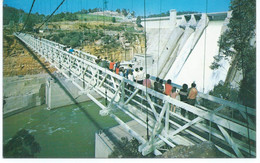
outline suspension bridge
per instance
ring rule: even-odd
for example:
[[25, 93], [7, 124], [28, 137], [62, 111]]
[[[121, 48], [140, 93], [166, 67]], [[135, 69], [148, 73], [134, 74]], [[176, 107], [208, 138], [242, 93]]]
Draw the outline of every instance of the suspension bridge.
[[[256, 125], [255, 123], [256, 113], [255, 109], [251, 108], [219, 98], [198, 92], [198, 103], [195, 107], [174, 99], [157, 92], [144, 86], [131, 81], [97, 65], [95, 62], [96, 57], [90, 54], [77, 50], [73, 53], [69, 53], [63, 49], [66, 46], [42, 38], [38, 38], [28, 34], [22, 33], [13, 34], [18, 38], [37, 54], [42, 57], [53, 66], [69, 80], [80, 90], [79, 94], [85, 94], [100, 107], [100, 116], [110, 116], [116, 121], [130, 134], [139, 141], [140, 145], [138, 149], [144, 156], [152, 152], [156, 155], [162, 154], [160, 148], [166, 145], [173, 148], [177, 145], [192, 145], [207, 141], [212, 141], [219, 150], [229, 157], [256, 157]], [[114, 113], [120, 110], [125, 113], [139, 124], [147, 129], [147, 137], [143, 138], [140, 134], [132, 129], [118, 117]], [[189, 119], [183, 116], [178, 112], [174, 112], [170, 111], [171, 105], [175, 105], [178, 109], [183, 109], [196, 115], [194, 119]], [[90, 91], [94, 91], [109, 101], [106, 106], [90, 94]], [[162, 102], [157, 103], [151, 100], [155, 98]], [[46, 99], [48, 107], [51, 100]], [[202, 103], [208, 103], [207, 107]], [[180, 86], [174, 85], [180, 88]]]

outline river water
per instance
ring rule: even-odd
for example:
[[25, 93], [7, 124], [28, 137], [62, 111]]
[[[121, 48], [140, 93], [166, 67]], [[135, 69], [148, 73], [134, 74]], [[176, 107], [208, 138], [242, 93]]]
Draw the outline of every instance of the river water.
[[[95, 158], [95, 133], [100, 130], [109, 128], [118, 125], [115, 120], [114, 120], [108, 116], [103, 117], [98, 114], [100, 109], [94, 102], [90, 101], [89, 102], [81, 103], [79, 108], [79, 105], [73, 105], [67, 106], [52, 110], [47, 110], [45, 105], [30, 109], [21, 113], [3, 119], [3, 140], [4, 144], [13, 137], [18, 130], [23, 128], [29, 130], [30, 133], [35, 136], [36, 141], [41, 145], [41, 151], [34, 156], [41, 158]], [[125, 115], [121, 112], [116, 113], [116, 115], [121, 118], [126, 122], [131, 119]], [[100, 99], [101, 102], [104, 103], [104, 99]]]

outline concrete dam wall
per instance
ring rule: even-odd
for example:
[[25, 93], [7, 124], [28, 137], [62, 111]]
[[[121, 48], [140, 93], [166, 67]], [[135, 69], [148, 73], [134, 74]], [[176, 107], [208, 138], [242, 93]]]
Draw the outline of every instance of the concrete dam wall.
[[[227, 25], [231, 14], [225, 13], [220, 13], [189, 15], [176, 16], [176, 11], [171, 9], [169, 20], [153, 19], [149, 21], [146, 21], [147, 35], [147, 54], [153, 57], [153, 64], [147, 66], [147, 72], [154, 76], [158, 76], [166, 80], [171, 79], [176, 84], [181, 85], [185, 83], [190, 86], [192, 82], [195, 82], [199, 91], [207, 93], [209, 91], [220, 81], [225, 81], [230, 64], [226, 60], [221, 61], [221, 68], [217, 70], [211, 70], [210, 66], [214, 59], [213, 57], [219, 53], [218, 41], [222, 33], [227, 29]], [[213, 19], [219, 17], [220, 15], [225, 17], [221, 19]]]

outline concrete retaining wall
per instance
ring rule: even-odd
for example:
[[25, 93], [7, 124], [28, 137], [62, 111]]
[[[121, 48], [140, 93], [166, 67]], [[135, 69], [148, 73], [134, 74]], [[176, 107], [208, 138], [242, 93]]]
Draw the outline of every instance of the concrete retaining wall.
[[[113, 148], [116, 146], [114, 142], [120, 143], [122, 137], [127, 137], [128, 140], [131, 140], [133, 137], [121, 126], [119, 125], [108, 129], [108, 132], [113, 135], [108, 135], [104, 132], [100, 132], [95, 134], [95, 158], [108, 158], [109, 155], [113, 152]], [[142, 126], [137, 122], [133, 120], [126, 123], [131, 129], [138, 133], [144, 138], [146, 137], [146, 128]]]
[[95, 133], [95, 158], [108, 158], [108, 157], [113, 151], [113, 145], [105, 135], [104, 133]]
[[[50, 109], [56, 108], [68, 105], [75, 104], [75, 100], [79, 103], [91, 100], [85, 94], [81, 95], [79, 93], [79, 89], [73, 85], [71, 81], [66, 80], [65, 77], [57, 73], [54, 73], [55, 77], [59, 80], [62, 85], [61, 87], [55, 80], [51, 80], [51, 89], [48, 88], [48, 80], [51, 77], [47, 74], [28, 75], [24, 76], [4, 77], [3, 80], [3, 98], [4, 102], [3, 109], [3, 113], [4, 117], [12, 115], [22, 111], [28, 109], [45, 104], [48, 104]], [[99, 98], [100, 96], [93, 91], [89, 93], [91, 93], [94, 97]], [[66, 88], [67, 92], [63, 90]]]
[[4, 116], [7, 116], [19, 110], [22, 110], [30, 108], [41, 105], [45, 103], [45, 88], [46, 78], [49, 76], [46, 74], [39, 74], [37, 75], [16, 76], [14, 77], [4, 77], [3, 80], [3, 101], [4, 99], [3, 112]]

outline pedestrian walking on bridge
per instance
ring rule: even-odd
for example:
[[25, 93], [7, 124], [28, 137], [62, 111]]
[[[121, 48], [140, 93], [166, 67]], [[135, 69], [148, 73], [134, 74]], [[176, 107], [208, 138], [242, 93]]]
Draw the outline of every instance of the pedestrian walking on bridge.
[[[188, 98], [187, 96], [188, 101], [188, 105], [189, 104], [193, 106], [195, 106], [196, 100], [196, 99], [198, 92], [196, 88], [196, 84], [193, 82], [191, 85], [191, 87], [189, 91]], [[189, 119], [194, 119], [195, 117], [195, 115], [191, 112], [189, 112], [188, 117], [189, 115]]]

